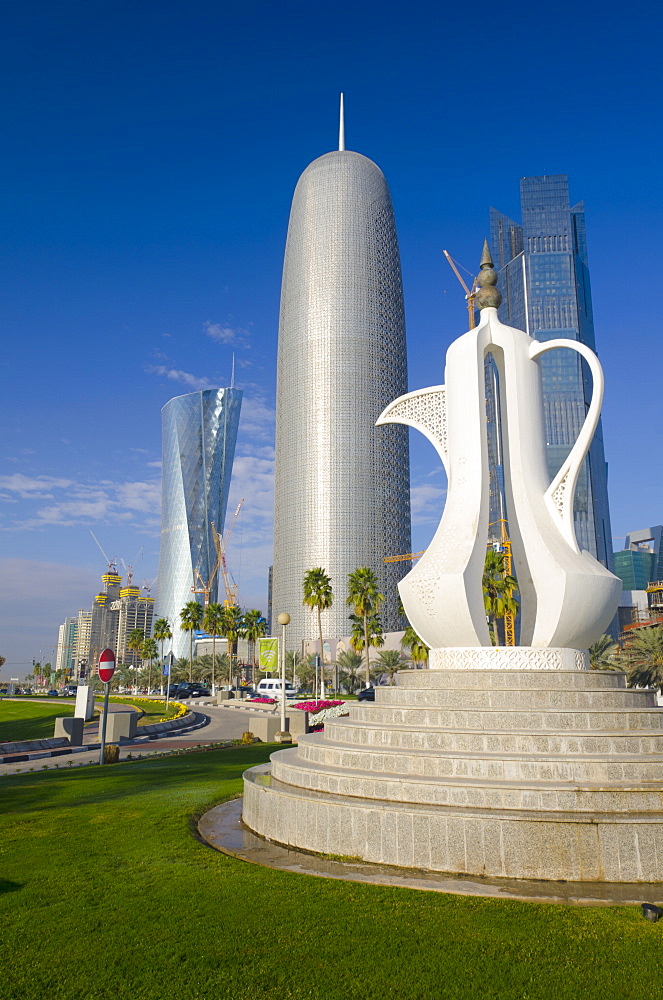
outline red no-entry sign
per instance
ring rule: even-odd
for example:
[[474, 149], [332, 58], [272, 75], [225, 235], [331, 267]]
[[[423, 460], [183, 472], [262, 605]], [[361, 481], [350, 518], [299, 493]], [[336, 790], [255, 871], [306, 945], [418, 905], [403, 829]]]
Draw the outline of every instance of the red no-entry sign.
[[110, 682], [115, 671], [115, 655], [113, 649], [107, 648], [100, 653], [99, 662], [99, 666], [98, 671], [100, 679], [105, 683]]

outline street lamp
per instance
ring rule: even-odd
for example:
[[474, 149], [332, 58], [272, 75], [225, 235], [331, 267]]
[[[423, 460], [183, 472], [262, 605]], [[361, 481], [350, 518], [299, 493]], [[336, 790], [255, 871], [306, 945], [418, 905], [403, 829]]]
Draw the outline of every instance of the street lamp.
[[276, 733], [275, 738], [276, 742], [283, 743], [291, 743], [292, 741], [290, 733], [286, 731], [286, 676], [285, 672], [286, 656], [286, 627], [290, 622], [290, 614], [283, 612], [278, 615], [278, 623], [282, 628], [282, 638], [280, 646], [281, 674], [281, 703], [280, 707], [281, 713], [280, 727], [280, 732]]

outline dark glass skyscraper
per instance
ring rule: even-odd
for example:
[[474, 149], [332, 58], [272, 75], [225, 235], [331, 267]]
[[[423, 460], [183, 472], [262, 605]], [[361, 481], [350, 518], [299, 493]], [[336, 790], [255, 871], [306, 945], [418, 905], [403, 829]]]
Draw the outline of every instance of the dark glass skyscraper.
[[[192, 593], [196, 570], [207, 583], [217, 559], [211, 523], [222, 532], [225, 517], [241, 407], [242, 391], [233, 387], [198, 391], [171, 399], [162, 409], [162, 442], [163, 456], [161, 542], [156, 609], [156, 617], [168, 618], [173, 635], [172, 648], [177, 657], [188, 655], [188, 637], [180, 629], [180, 611], [188, 601], [196, 599]], [[218, 575], [211, 586], [210, 601], [217, 601]]]
[[[595, 344], [583, 202], [570, 206], [567, 175], [522, 178], [520, 182], [522, 225], [492, 208], [490, 214], [492, 251], [503, 299], [499, 314], [503, 322], [526, 331], [540, 342], [565, 337], [585, 344], [595, 351]], [[543, 355], [541, 361], [547, 440], [548, 469], [552, 481], [576, 439], [586, 415], [592, 392], [591, 378], [585, 363], [575, 352], [560, 350]], [[575, 527], [579, 545], [590, 552], [607, 567], [612, 568], [612, 545], [602, 427], [600, 422], [576, 490]]]

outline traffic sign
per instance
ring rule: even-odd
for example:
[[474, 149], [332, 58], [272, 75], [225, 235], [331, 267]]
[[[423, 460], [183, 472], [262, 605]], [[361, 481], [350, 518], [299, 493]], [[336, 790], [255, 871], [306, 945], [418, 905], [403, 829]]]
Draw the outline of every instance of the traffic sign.
[[99, 662], [99, 676], [103, 683], [107, 683], [111, 680], [115, 671], [115, 655], [112, 649], [107, 648], [100, 653]]

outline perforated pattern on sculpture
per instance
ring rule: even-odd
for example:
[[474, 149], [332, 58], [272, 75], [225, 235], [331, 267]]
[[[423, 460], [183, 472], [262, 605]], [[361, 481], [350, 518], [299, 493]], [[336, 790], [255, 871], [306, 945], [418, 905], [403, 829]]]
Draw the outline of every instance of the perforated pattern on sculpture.
[[446, 405], [446, 393], [444, 389], [439, 389], [434, 391], [420, 394], [406, 398], [392, 408], [389, 415], [390, 419], [398, 419], [404, 422], [413, 422], [426, 429], [430, 435], [439, 445], [445, 456], [448, 452], [448, 439]]
[[536, 670], [587, 669], [587, 654], [577, 649], [572, 660], [567, 651], [550, 648], [518, 647], [496, 649], [492, 647], [467, 647], [465, 648], [448, 648], [431, 650], [429, 656], [430, 669], [499, 669]]

